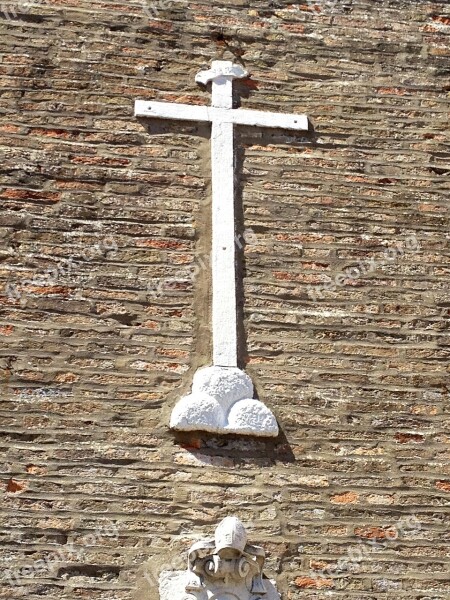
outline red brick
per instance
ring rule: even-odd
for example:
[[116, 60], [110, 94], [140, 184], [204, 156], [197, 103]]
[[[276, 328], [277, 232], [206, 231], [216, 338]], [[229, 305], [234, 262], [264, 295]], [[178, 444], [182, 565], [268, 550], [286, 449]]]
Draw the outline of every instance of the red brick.
[[8, 482], [6, 488], [6, 492], [13, 494], [19, 493], [25, 490], [26, 489], [26, 485], [24, 482], [20, 482], [15, 480], [11, 478]]
[[333, 580], [329, 579], [322, 578], [300, 577], [295, 578], [295, 585], [302, 589], [329, 589], [334, 588]]
[[442, 480], [441, 481], [437, 481], [435, 485], [439, 489], [446, 492], [450, 492], [450, 481]]
[[339, 504], [350, 504], [358, 502], [359, 496], [357, 493], [353, 492], [346, 492], [341, 494], [337, 494], [333, 496], [331, 496], [330, 500], [332, 503]]

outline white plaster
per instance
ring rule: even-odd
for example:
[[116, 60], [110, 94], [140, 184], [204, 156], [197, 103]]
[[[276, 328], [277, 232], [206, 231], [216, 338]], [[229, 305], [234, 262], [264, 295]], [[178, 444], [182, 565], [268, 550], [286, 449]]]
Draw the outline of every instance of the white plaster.
[[200, 430], [211, 432], [216, 432], [226, 427], [226, 416], [220, 402], [215, 398], [203, 392], [191, 394], [182, 398], [176, 405], [171, 416], [170, 427], [175, 429], [187, 431]]
[[230, 61], [212, 61], [212, 67], [208, 70], [200, 71], [195, 77], [195, 81], [204, 84], [208, 83], [210, 81], [216, 80], [222, 77], [232, 79], [248, 77], [248, 72], [239, 65], [235, 64]]
[[[215, 367], [237, 368], [237, 320], [235, 226], [235, 210], [234, 125], [241, 125], [278, 128], [292, 130], [308, 130], [308, 118], [304, 115], [284, 114], [242, 109], [233, 109], [233, 79], [246, 77], [248, 73], [240, 66], [228, 61], [213, 61], [211, 69], [199, 72], [195, 80], [202, 83], [212, 82], [212, 106], [192, 106], [179, 103], [152, 102], [137, 100], [135, 106], [135, 116], [211, 122], [212, 204], [212, 315], [213, 363]], [[183, 430], [198, 429], [219, 432], [230, 432], [272, 436], [278, 433], [275, 417], [261, 402], [252, 400], [252, 392], [242, 395], [239, 387], [233, 392], [213, 396], [220, 406], [210, 401], [212, 397], [196, 391], [194, 382], [193, 394], [182, 399], [175, 407], [171, 421], [171, 427]], [[231, 403], [239, 400], [245, 400], [228, 415]]]
[[237, 367], [237, 305], [235, 251], [235, 211], [234, 206], [235, 190], [233, 125], [229, 123], [213, 122], [211, 144], [212, 156], [211, 160], [212, 170], [212, 320], [213, 346], [213, 364], [220, 366]]
[[211, 70], [202, 71], [197, 74], [195, 78], [196, 81], [205, 84], [211, 81], [213, 82], [212, 91], [212, 107], [220, 107], [228, 109], [232, 108], [233, 100], [233, 79], [246, 77], [248, 73], [238, 65], [235, 65], [229, 61], [213, 61]]
[[273, 414], [261, 401], [254, 399], [242, 399], [234, 404], [229, 412], [227, 428], [237, 433], [260, 436], [258, 435], [278, 436], [278, 427], [277, 422]]
[[188, 581], [188, 575], [187, 571], [162, 571], [159, 576], [159, 592], [160, 600], [187, 600], [189, 598], [193, 597], [186, 593], [186, 588]]
[[250, 377], [243, 371], [237, 368], [226, 368], [213, 366], [200, 369], [194, 374], [192, 390], [194, 394], [204, 393], [215, 398], [220, 401], [222, 406], [228, 411], [232, 404], [239, 400], [253, 396], [253, 384]]
[[138, 100], [135, 104], [135, 117], [150, 117], [164, 119], [168, 119], [192, 121], [232, 123], [238, 125], [278, 128], [290, 130], [308, 130], [308, 116], [299, 114], [276, 113], [237, 108], [232, 110], [221, 108], [180, 104]]
[[250, 377], [243, 371], [237, 368], [231, 368], [212, 366], [198, 370], [193, 379], [192, 394], [183, 397], [176, 405], [171, 416], [170, 427], [176, 430], [190, 431], [201, 430], [216, 433], [232, 433], [257, 436], [276, 437], [279, 432], [276, 418], [266, 405], [260, 401], [252, 398], [253, 394], [253, 385]]

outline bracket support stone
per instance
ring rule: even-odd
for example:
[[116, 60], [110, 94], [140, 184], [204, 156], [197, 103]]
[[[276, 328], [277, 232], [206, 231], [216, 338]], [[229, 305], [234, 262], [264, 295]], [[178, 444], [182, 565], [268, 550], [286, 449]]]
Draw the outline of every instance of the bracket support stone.
[[247, 543], [247, 533], [243, 524], [235, 517], [226, 517], [216, 529], [214, 538], [202, 540], [194, 544], [188, 552], [188, 567], [186, 571], [163, 571], [159, 578], [160, 600], [280, 600], [280, 596], [273, 581], [264, 577], [263, 568], [265, 560], [264, 548]]

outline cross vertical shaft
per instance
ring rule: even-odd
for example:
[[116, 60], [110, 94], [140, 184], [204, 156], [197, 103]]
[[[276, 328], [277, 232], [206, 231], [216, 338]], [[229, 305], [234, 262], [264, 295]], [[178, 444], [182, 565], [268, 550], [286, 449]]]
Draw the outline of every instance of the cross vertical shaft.
[[235, 263], [235, 231], [234, 208], [235, 188], [234, 165], [234, 127], [232, 123], [213, 122], [212, 129], [212, 291], [213, 365], [220, 366], [237, 367], [237, 311]]
[[[237, 325], [235, 245], [235, 180], [234, 157], [234, 124], [214, 120], [212, 124], [211, 141], [212, 183], [212, 319], [213, 345], [213, 366], [237, 367]], [[212, 79], [212, 107], [231, 109], [233, 102], [233, 78], [221, 75]]]

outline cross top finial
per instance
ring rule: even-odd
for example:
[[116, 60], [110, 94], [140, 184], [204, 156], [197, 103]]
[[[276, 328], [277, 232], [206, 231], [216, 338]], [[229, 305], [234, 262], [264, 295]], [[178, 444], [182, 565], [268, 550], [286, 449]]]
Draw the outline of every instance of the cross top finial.
[[221, 77], [233, 79], [248, 77], [248, 72], [239, 65], [235, 64], [231, 61], [225, 61], [217, 60], [212, 62], [212, 67], [208, 70], [203, 70], [198, 73], [195, 78], [195, 81], [203, 84]]
[[239, 65], [235, 64], [231, 61], [221, 61], [217, 60], [212, 62], [211, 69], [201, 71], [195, 76], [195, 81], [199, 83], [206, 84], [212, 80], [212, 106], [224, 108], [232, 108], [233, 94], [233, 80], [248, 77], [248, 72]]

